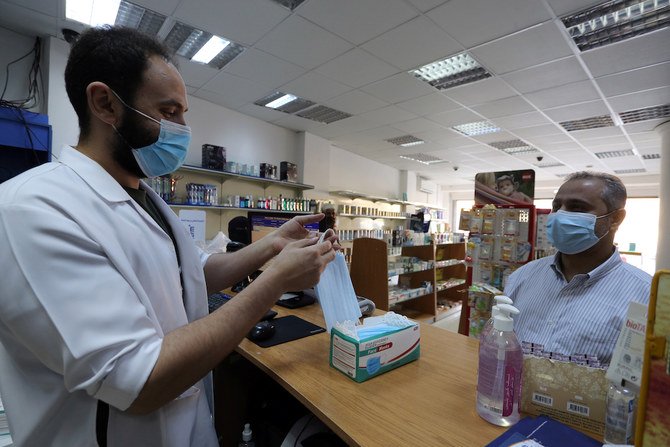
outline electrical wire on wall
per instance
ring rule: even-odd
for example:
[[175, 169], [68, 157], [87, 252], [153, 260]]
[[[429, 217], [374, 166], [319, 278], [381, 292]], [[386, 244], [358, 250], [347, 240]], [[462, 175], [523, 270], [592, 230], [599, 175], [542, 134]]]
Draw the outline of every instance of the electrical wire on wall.
[[[37, 140], [41, 147], [47, 147], [39, 139], [26, 120], [24, 111], [37, 107], [40, 103], [40, 96], [43, 89], [43, 82], [40, 64], [42, 49], [42, 42], [40, 37], [36, 37], [32, 49], [24, 55], [8, 63], [5, 69], [6, 77], [0, 98], [0, 107], [12, 110], [16, 116], [17, 120], [23, 124], [35, 160], [39, 165], [40, 161], [38, 155], [35, 149], [34, 138]], [[11, 66], [31, 56], [32, 54], [32, 63], [27, 76], [28, 82], [28, 89], [27, 96], [23, 98], [9, 100], [5, 98], [9, 82]]]

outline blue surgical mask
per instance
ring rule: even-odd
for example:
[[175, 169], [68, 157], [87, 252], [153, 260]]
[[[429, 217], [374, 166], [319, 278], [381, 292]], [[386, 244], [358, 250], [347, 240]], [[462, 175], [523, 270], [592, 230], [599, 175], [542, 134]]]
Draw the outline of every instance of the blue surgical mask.
[[547, 235], [549, 242], [557, 248], [562, 253], [570, 255], [582, 252], [592, 247], [601, 239], [610, 232], [609, 231], [599, 238], [595, 233], [595, 224], [597, 219], [609, 216], [613, 211], [602, 216], [598, 216], [588, 213], [574, 212], [559, 210], [549, 215], [547, 222]]
[[132, 148], [133, 155], [142, 171], [147, 177], [156, 177], [174, 172], [182, 166], [186, 158], [191, 137], [191, 131], [190, 127], [162, 119], [159, 121], [148, 115], [128, 105], [114, 92], [113, 92], [122, 103], [128, 108], [156, 123], [160, 125], [160, 132], [157, 141], [147, 146], [139, 148]]

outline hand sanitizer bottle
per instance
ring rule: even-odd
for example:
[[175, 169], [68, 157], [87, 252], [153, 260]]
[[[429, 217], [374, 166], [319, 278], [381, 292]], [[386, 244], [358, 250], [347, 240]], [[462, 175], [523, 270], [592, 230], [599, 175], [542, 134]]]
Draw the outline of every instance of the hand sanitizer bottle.
[[502, 304], [508, 304], [513, 305], [513, 300], [506, 296], [502, 295], [498, 295], [494, 297], [495, 304], [492, 308], [491, 314], [491, 318], [486, 322], [480, 334], [479, 339], [483, 340], [485, 337], [493, 328], [494, 317], [498, 314], [498, 309], [497, 305]]
[[636, 393], [623, 379], [620, 384], [616, 383], [611, 383], [607, 396], [606, 405], [606, 422], [604, 436], [604, 442], [611, 444], [632, 444], [634, 435], [636, 407]]
[[484, 338], [480, 339], [479, 362], [477, 392], [477, 412], [484, 419], [491, 423], [501, 426], [509, 426], [515, 424], [520, 419], [519, 410], [523, 356], [521, 346], [513, 330], [514, 323], [511, 315], [520, 313], [518, 309], [511, 305], [505, 303], [497, 305], [498, 311], [494, 318], [493, 328]]
[[238, 447], [255, 447], [255, 443], [252, 439], [252, 431], [250, 428], [250, 424], [246, 423], [244, 427], [244, 429], [242, 433], [242, 440], [238, 443]]

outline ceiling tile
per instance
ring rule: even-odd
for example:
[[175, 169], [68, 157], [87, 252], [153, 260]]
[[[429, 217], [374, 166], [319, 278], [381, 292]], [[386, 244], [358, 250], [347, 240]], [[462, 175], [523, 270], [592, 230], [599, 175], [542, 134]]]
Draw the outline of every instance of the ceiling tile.
[[597, 148], [601, 148], [605, 146], [624, 145], [631, 146], [628, 140], [625, 136], [621, 135], [619, 136], [614, 136], [599, 138], [580, 140], [583, 146], [589, 149]]
[[242, 106], [237, 109], [240, 113], [257, 118], [264, 121], [271, 122], [278, 120], [285, 116], [288, 116], [288, 114], [276, 110], [250, 103]]
[[[509, 0], [502, 2], [492, 2], [488, 0], [452, 0], [430, 11], [426, 15], [434, 21], [463, 45], [468, 48], [499, 38], [551, 19], [550, 14], [541, 2], [533, 0]], [[476, 16], [476, 20], [470, 19]]]
[[197, 92], [197, 96], [203, 99], [208, 100], [207, 94], [216, 95], [216, 101], [211, 101], [226, 107], [235, 108], [247, 103], [252, 102], [263, 97], [272, 90], [246, 79], [225, 72], [221, 72], [208, 82]]
[[503, 75], [502, 78], [521, 93], [533, 92], [574, 82], [588, 79], [587, 75], [575, 57], [569, 57]]
[[579, 141], [582, 141], [597, 138], [611, 137], [618, 136], [622, 136], [623, 134], [620, 128], [615, 126], [610, 126], [608, 127], [604, 127], [592, 129], [574, 131], [569, 133], [572, 137]]
[[492, 119], [495, 124], [504, 129], [509, 129], [511, 130], [530, 127], [544, 124], [548, 124], [551, 122], [542, 113], [536, 111], [520, 114], [504, 116]]
[[660, 145], [661, 143], [661, 137], [659, 133], [654, 131], [646, 131], [648, 132], [630, 133], [629, 136], [635, 145], [642, 144], [648, 142], [652, 142], [653, 144]]
[[186, 85], [198, 88], [202, 87], [206, 83], [213, 78], [219, 73], [219, 70], [204, 64], [196, 63], [176, 55], [179, 65], [179, 71]]
[[416, 118], [414, 119], [397, 123], [392, 126], [404, 132], [412, 134], [416, 132], [422, 132], [434, 130], [443, 130], [442, 126], [424, 118]]
[[282, 85], [279, 90], [289, 93], [317, 102], [324, 101], [328, 99], [342, 94], [352, 89], [345, 85], [330, 79], [313, 71], [311, 71], [286, 84]]
[[[60, 16], [59, 5], [60, 2], [53, 1], [49, 2], [45, 2], [44, 0], [11, 0], [7, 3], [13, 3], [25, 8], [31, 9], [34, 11], [44, 14], [56, 17]], [[5, 7], [3, 4], [3, 9]]]
[[661, 87], [668, 85], [670, 78], [670, 62], [659, 64], [599, 78], [596, 81], [605, 96], [612, 96]]
[[487, 144], [495, 142], [507, 141], [512, 140], [517, 138], [508, 132], [502, 131], [498, 132], [476, 136], [473, 137], [474, 140]]
[[254, 44], [263, 36], [281, 22], [289, 15], [289, 11], [276, 3], [263, 0], [246, 0], [242, 2], [233, 0], [221, 0], [217, 1], [205, 0], [190, 0], [181, 2], [174, 15], [177, 19], [220, 36], [248, 46]]
[[592, 75], [596, 77], [642, 67], [664, 61], [670, 61], [670, 27], [647, 34], [584, 52], [582, 58], [591, 71]]
[[600, 96], [590, 81], [581, 81], [577, 82], [526, 94], [525, 96], [532, 104], [541, 109], [546, 109], [593, 100], [600, 99]]
[[513, 132], [521, 138], [531, 138], [539, 136], [544, 136], [555, 135], [564, 133], [561, 128], [555, 125], [551, 124], [542, 125], [518, 129]]
[[418, 17], [397, 27], [366, 43], [362, 47], [378, 57], [402, 70], [409, 70], [460, 52], [463, 48], [441, 29], [424, 17]]
[[310, 0], [297, 10], [298, 14], [304, 17], [331, 32], [357, 45], [361, 44], [413, 18], [417, 16], [416, 10], [401, 0], [340, 0], [336, 1], [328, 0]]
[[397, 106], [412, 112], [418, 115], [425, 115], [437, 113], [450, 110], [455, 110], [462, 107], [461, 106], [440, 93], [434, 93], [402, 102], [396, 104]]
[[377, 122], [382, 125], [398, 123], [399, 122], [409, 120], [417, 117], [416, 115], [398, 107], [392, 105], [361, 114], [361, 118], [368, 119]]
[[607, 100], [615, 112], [620, 112], [639, 109], [657, 105], [670, 104], [670, 87], [664, 87], [660, 88], [623, 95], [608, 98]]
[[571, 50], [555, 23], [550, 22], [545, 23], [525, 30], [486, 44], [471, 50], [472, 55], [485, 67], [496, 74], [502, 74], [533, 66], [572, 54]]
[[393, 76], [367, 85], [360, 89], [389, 103], [396, 103], [430, 94], [436, 91], [432, 86], [405, 72], [403, 72]]
[[656, 119], [638, 122], [630, 124], [626, 124], [622, 127], [629, 133], [636, 133], [650, 131], [654, 130], [656, 126], [668, 120], [666, 117], [661, 119]]
[[596, 100], [565, 106], [544, 110], [544, 112], [548, 117], [557, 122], [576, 120], [597, 116], [606, 115], [610, 113], [604, 101], [600, 100]]
[[445, 2], [447, 0], [407, 0], [421, 11], [424, 12], [428, 11]]
[[272, 55], [253, 48], [249, 48], [236, 58], [228, 65], [224, 69], [224, 71], [268, 87], [269, 88], [275, 88], [303, 74], [305, 70], [297, 65], [287, 62]]
[[444, 126], [449, 127], [461, 124], [482, 121], [483, 119], [478, 115], [466, 109], [459, 109], [457, 110], [450, 111], [427, 115], [426, 118]]
[[547, 0], [552, 9], [557, 16], [561, 17], [568, 14], [577, 12], [587, 8], [602, 3], [602, 0]]
[[380, 108], [389, 104], [359, 90], [352, 90], [336, 97], [330, 99], [324, 102], [325, 105], [350, 114], [356, 115]]
[[[43, 8], [33, 10], [27, 9], [21, 4], [3, 3], [0, 4], [2, 12], [0, 15], [0, 26], [4, 27], [8, 30], [29, 36], [42, 35], [49, 35], [58, 37], [62, 39], [61, 23], [77, 31], [83, 31], [84, 26], [73, 21], [63, 21], [58, 18], [58, 13], [53, 15], [40, 12]], [[39, 29], [39, 33], [35, 33], [35, 29]], [[35, 2], [44, 3], [40, 0], [36, 0]], [[58, 6], [55, 2], [53, 6]]]
[[415, 132], [413, 136], [429, 141], [445, 145], [451, 148], [454, 147], [463, 147], [475, 144], [475, 141], [453, 130], [442, 127], [443, 128], [419, 132]]
[[520, 96], [511, 97], [482, 104], [472, 107], [472, 109], [488, 118], [494, 118], [513, 114], [517, 114], [525, 112], [534, 111], [534, 108]]
[[313, 131], [315, 134], [324, 138], [329, 139], [359, 131], [376, 127], [380, 125], [374, 121], [357, 116], [353, 116], [342, 120], [338, 121], [319, 128]]
[[272, 122], [274, 124], [291, 130], [300, 131], [306, 131], [313, 132], [314, 129], [319, 128], [325, 126], [325, 124], [317, 122], [294, 115], [283, 113], [284, 116]]
[[508, 97], [514, 96], [515, 92], [504, 82], [498, 78], [489, 78], [472, 83], [443, 90], [443, 94], [467, 106], [484, 103]]
[[306, 68], [311, 69], [322, 64], [352, 48], [351, 44], [329, 32], [294, 14], [267, 34], [257, 43], [256, 47], [283, 59], [289, 61]]
[[317, 72], [332, 79], [336, 80], [352, 87], [360, 87], [367, 84], [387, 77], [397, 73], [397, 69], [367, 52], [356, 48], [346, 53], [333, 59], [316, 69]]

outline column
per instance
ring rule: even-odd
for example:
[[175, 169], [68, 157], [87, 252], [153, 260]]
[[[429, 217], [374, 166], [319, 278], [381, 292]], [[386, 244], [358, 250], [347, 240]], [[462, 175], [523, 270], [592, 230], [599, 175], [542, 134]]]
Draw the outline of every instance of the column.
[[670, 170], [670, 121], [666, 121], [655, 128], [655, 131], [659, 133], [661, 137], [661, 150], [660, 191], [659, 195], [660, 203], [659, 226], [656, 260], [656, 270], [665, 269], [670, 269]]

